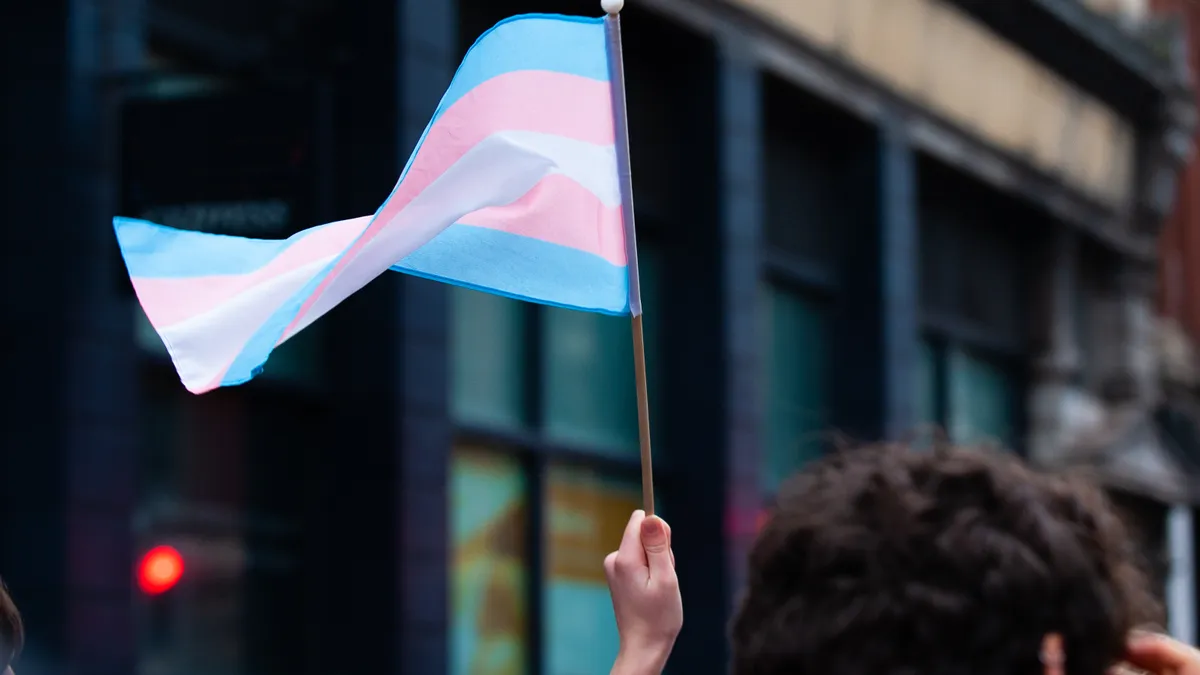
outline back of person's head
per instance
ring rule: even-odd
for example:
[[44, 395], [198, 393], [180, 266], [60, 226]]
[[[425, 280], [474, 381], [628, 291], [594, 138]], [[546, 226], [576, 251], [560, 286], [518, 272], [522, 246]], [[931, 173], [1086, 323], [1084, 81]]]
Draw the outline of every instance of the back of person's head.
[[21, 651], [24, 641], [24, 631], [21, 617], [6, 587], [0, 581], [0, 674], [7, 668]]
[[941, 448], [931, 451], [884, 446], [844, 450], [816, 463], [782, 487], [774, 511], [751, 551], [746, 593], [732, 628], [733, 675], [1032, 675], [1044, 672], [1038, 656], [1046, 635], [1061, 634], [1067, 675], [1102, 675], [1121, 656], [1127, 632], [1138, 624], [1158, 620], [1160, 609], [1148, 588], [1132, 543], [1100, 492], [1078, 481], [1033, 472], [1011, 456], [971, 449]]

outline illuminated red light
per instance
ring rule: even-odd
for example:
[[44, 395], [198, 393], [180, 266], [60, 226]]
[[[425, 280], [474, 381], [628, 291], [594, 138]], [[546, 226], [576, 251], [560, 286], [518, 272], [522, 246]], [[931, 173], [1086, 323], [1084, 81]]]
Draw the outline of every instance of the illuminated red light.
[[138, 582], [142, 590], [146, 593], [152, 595], [160, 594], [169, 590], [177, 584], [184, 572], [184, 563], [181, 554], [175, 549], [169, 546], [158, 546], [147, 552], [142, 558], [138, 568]]

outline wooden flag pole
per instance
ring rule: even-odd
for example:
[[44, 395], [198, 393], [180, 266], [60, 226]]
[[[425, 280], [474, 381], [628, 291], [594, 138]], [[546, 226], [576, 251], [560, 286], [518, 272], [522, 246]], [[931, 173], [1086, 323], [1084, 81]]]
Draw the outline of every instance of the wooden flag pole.
[[652, 459], [650, 436], [649, 407], [643, 325], [641, 314], [632, 317], [633, 350], [637, 396], [638, 420], [643, 498], [644, 509], [647, 515], [653, 515], [655, 511]]
[[643, 502], [643, 507], [647, 515], [653, 515], [655, 510], [647, 380], [642, 310], [641, 304], [630, 161], [629, 141], [620, 22], [620, 14], [625, 0], [600, 0], [606, 16], [605, 22], [608, 45], [609, 69], [614, 119], [617, 166], [620, 180], [621, 206], [625, 231], [634, 362], [637, 399]]

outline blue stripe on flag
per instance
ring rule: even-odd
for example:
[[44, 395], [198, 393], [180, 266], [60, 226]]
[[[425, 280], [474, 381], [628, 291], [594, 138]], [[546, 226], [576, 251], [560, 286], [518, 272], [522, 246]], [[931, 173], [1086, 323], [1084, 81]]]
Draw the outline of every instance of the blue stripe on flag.
[[615, 265], [596, 255], [573, 248], [488, 228], [457, 224], [447, 229], [391, 269], [405, 273], [536, 303], [615, 315], [629, 315], [627, 267]]
[[206, 276], [248, 274], [263, 267], [295, 242], [321, 229], [317, 226], [301, 232], [285, 240], [262, 240], [175, 229], [138, 219], [114, 217], [113, 224], [124, 259], [131, 278], [181, 278]]
[[609, 78], [605, 29], [601, 18], [537, 14], [530, 14], [512, 17], [500, 22], [479, 37], [464, 58], [434, 116], [434, 120], [471, 90], [496, 76], [515, 71], [534, 70], [564, 73], [607, 82]]

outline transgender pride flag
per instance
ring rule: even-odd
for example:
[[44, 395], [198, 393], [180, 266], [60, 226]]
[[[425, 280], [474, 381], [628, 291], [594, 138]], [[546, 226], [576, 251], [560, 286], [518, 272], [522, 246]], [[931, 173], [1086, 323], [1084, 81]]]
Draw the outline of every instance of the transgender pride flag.
[[623, 93], [610, 82], [610, 65], [620, 83], [619, 56], [611, 62], [603, 19], [528, 14], [506, 20], [487, 32], [471, 47], [391, 194], [373, 216], [319, 225], [284, 240], [261, 240], [177, 230], [141, 220], [114, 218], [118, 242], [142, 308], [167, 347], [184, 386], [194, 394], [245, 382], [258, 374], [272, 350], [388, 269], [538, 303], [618, 315], [640, 315], [631, 217], [628, 230], [624, 213], [631, 213], [626, 172], [618, 171], [618, 144], [614, 98], [623, 118]]

